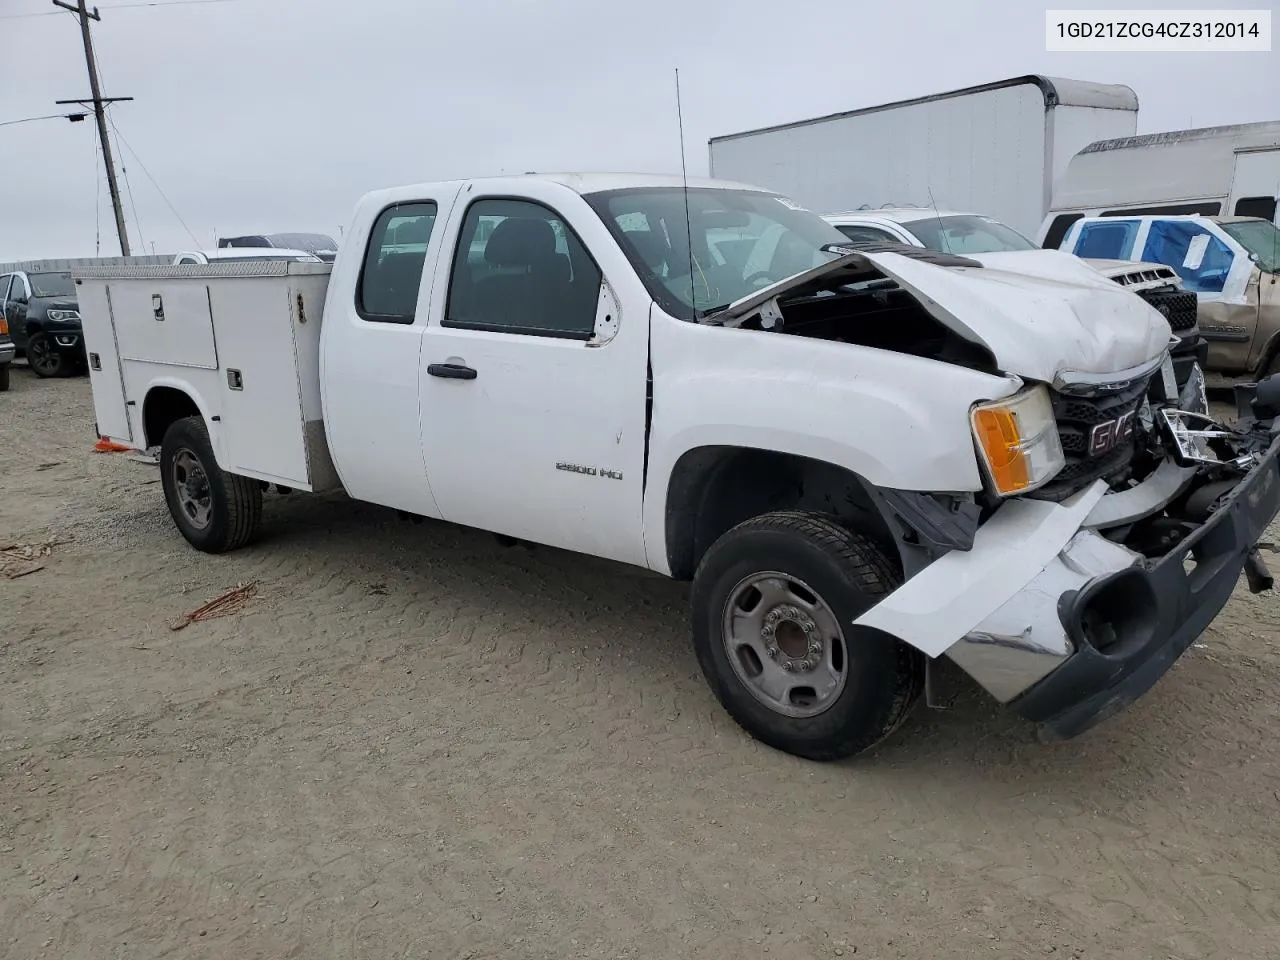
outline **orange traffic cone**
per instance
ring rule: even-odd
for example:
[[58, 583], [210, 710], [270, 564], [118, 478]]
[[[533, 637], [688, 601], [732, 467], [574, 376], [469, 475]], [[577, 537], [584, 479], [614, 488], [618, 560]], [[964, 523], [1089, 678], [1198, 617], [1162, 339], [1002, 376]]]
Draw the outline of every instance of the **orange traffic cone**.
[[125, 445], [119, 444], [105, 438], [100, 438], [96, 443], [94, 448], [95, 452], [101, 452], [105, 453], [114, 452], [128, 452], [131, 448]]

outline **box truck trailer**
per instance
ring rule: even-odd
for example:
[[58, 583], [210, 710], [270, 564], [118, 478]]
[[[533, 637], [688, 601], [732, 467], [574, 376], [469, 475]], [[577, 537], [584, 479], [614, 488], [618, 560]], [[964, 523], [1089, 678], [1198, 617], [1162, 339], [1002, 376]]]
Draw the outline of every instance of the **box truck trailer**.
[[1055, 182], [1076, 152], [1097, 140], [1135, 135], [1139, 99], [1130, 87], [1030, 75], [938, 94], [712, 138], [708, 143], [711, 176], [767, 186], [820, 213], [886, 206], [923, 206], [980, 211], [1034, 237], [1052, 201]]

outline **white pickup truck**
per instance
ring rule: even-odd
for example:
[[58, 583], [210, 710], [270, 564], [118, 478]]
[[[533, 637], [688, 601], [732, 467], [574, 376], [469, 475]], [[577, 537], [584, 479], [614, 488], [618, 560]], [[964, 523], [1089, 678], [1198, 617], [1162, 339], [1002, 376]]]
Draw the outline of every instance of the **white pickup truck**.
[[1255, 591], [1270, 585], [1255, 544], [1280, 507], [1273, 420], [1280, 379], [1242, 392], [1241, 421], [1226, 427], [1206, 420], [1201, 392], [1175, 393], [1166, 321], [1143, 300], [1070, 257], [1017, 269], [1008, 257], [958, 257], [916, 248], [859, 252], [830, 223], [771, 192], [726, 182], [637, 175], [567, 174], [437, 183], [377, 191], [361, 199], [334, 263], [250, 263], [87, 269], [77, 273], [99, 435], [140, 449], [159, 445], [162, 488], [178, 530], [198, 549], [217, 553], [249, 544], [260, 524], [264, 489], [344, 490], [355, 499], [692, 579], [692, 632], [699, 665], [723, 706], [754, 737], [793, 754], [824, 761], [864, 751], [894, 730], [916, 702], [938, 657], [949, 657], [1002, 703], [1061, 738], [1074, 736], [1143, 694], [1210, 623], [1245, 570]]

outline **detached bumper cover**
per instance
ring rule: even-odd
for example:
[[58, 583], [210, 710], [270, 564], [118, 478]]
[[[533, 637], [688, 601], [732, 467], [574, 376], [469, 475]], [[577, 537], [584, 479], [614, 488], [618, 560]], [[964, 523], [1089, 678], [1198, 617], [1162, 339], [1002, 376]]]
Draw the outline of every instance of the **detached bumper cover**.
[[[1062, 594], [1058, 602], [1058, 615], [1076, 650], [1054, 671], [1008, 704], [1016, 712], [1062, 738], [1074, 737], [1126, 707], [1153, 686], [1216, 617], [1229, 598], [1252, 550], [1280, 509], [1280, 440], [1275, 440], [1257, 466], [1235, 488], [1210, 519], [1161, 560], [1145, 561], [1092, 580], [1080, 589]], [[1097, 609], [1107, 604], [1115, 619], [1103, 638], [1095, 628]], [[1195, 567], [1187, 571], [1185, 561], [1194, 559]]]

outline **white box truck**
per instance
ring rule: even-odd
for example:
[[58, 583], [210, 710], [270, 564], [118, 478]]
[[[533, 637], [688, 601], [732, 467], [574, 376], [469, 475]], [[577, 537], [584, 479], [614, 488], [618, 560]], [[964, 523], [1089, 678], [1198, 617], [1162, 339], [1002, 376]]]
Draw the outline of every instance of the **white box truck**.
[[804, 206], [821, 213], [887, 206], [935, 206], [956, 210], [974, 210], [1003, 221], [1028, 236], [1034, 236], [1051, 204], [1055, 183], [1075, 153], [1096, 140], [1134, 135], [1139, 101], [1130, 87], [1030, 75], [908, 100], [712, 138], [709, 142], [710, 173], [715, 177], [760, 184], [785, 194]]
[[1049, 250], [957, 257], [906, 246], [855, 252], [836, 228], [775, 193], [729, 183], [632, 174], [550, 174], [405, 186], [371, 193], [360, 202], [333, 264], [274, 262], [84, 269], [78, 277], [99, 433], [133, 447], [160, 446], [161, 487], [177, 529], [197, 549], [218, 553], [251, 543], [263, 515], [263, 487], [343, 491], [358, 500], [650, 569], [692, 583], [691, 620], [697, 661], [722, 705], [753, 737], [797, 755], [824, 761], [861, 752], [892, 732], [921, 694], [930, 665], [947, 656], [1008, 707], [1060, 737], [1078, 734], [1147, 691], [1219, 613], [1243, 570], [1258, 591], [1269, 584], [1254, 545], [1280, 509], [1280, 378], [1258, 384], [1253, 414], [1229, 430], [1211, 423], [1173, 383], [1169, 325], [1155, 309], [1073, 257]]
[[1059, 248], [1071, 225], [1086, 216], [1176, 216], [1180, 215], [1257, 217], [1280, 225], [1280, 121], [1264, 122], [1183, 130], [1105, 140], [1090, 144], [1069, 160], [1056, 186], [1050, 210], [1036, 236], [1045, 248]]

